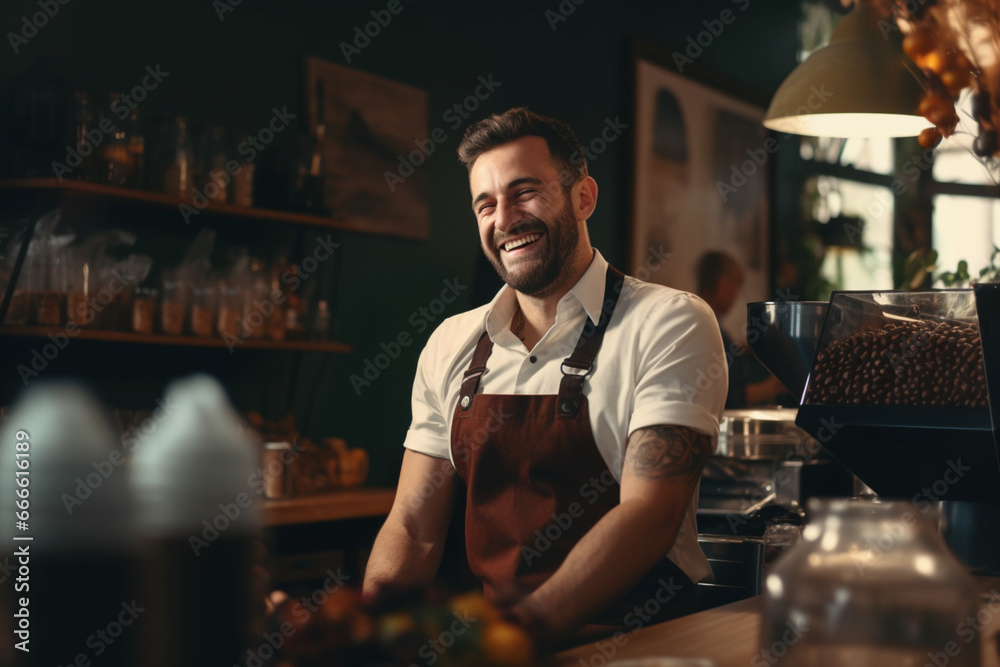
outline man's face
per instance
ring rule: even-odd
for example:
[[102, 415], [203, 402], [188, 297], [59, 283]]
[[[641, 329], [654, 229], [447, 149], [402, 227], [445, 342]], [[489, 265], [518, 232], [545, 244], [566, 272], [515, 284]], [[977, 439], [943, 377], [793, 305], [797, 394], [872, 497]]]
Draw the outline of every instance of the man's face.
[[483, 251], [505, 283], [524, 294], [541, 295], [556, 282], [564, 266], [568, 265], [576, 250], [579, 240], [579, 222], [574, 213], [572, 197], [566, 194], [559, 180], [559, 169], [552, 157], [544, 138], [531, 136], [522, 138], [485, 152], [477, 158], [470, 172], [470, 185]]

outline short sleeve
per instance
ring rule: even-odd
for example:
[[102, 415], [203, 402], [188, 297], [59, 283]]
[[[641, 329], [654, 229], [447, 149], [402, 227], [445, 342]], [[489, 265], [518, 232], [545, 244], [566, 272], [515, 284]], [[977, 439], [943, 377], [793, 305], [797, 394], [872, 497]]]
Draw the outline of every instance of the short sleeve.
[[716, 439], [728, 389], [728, 366], [719, 327], [712, 311], [704, 301], [692, 294], [681, 293], [654, 307], [640, 335], [634, 408], [629, 423], [629, 434], [638, 429], [663, 424], [685, 426]]
[[443, 405], [444, 387], [445, 382], [442, 374], [447, 365], [440, 355], [440, 328], [432, 333], [419, 358], [411, 396], [411, 409], [412, 419], [404, 441], [405, 448], [434, 457], [450, 459], [450, 439], [448, 415]]

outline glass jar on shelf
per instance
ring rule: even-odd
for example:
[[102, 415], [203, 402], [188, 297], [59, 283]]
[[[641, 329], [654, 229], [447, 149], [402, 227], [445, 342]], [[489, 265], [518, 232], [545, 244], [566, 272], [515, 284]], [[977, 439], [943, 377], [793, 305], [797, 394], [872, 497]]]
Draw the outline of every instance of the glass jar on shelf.
[[218, 313], [218, 289], [216, 283], [206, 279], [197, 282], [191, 289], [191, 308], [189, 320], [191, 334], [200, 337], [212, 337], [215, 333], [215, 325]]
[[245, 302], [242, 320], [245, 331], [251, 339], [261, 339], [266, 337], [269, 316], [275, 309], [280, 308], [280, 304], [274, 303], [267, 268], [259, 258], [252, 258], [250, 262], [250, 284], [248, 296]]
[[231, 281], [223, 281], [219, 286], [217, 331], [218, 335], [229, 340], [240, 337], [241, 327], [241, 320], [244, 309], [245, 293], [241, 286]]
[[944, 654], [950, 667], [979, 667], [980, 651], [978, 632], [962, 633], [963, 625], [976, 616], [980, 604], [973, 581], [939, 535], [929, 504], [919, 507], [911, 503], [864, 500], [811, 500], [808, 505], [810, 520], [799, 543], [782, 554], [765, 577], [765, 595], [761, 642], [763, 659], [769, 664], [824, 666], [855, 665], [924, 665], [930, 656]]
[[141, 334], [152, 334], [154, 330], [154, 323], [157, 300], [159, 292], [156, 288], [148, 286], [138, 286], [134, 291], [132, 306], [132, 331]]
[[66, 263], [63, 253], [55, 251], [52, 247], [42, 246], [42, 251], [39, 255], [39, 272], [37, 277], [40, 281], [35, 296], [35, 309], [33, 323], [38, 325], [49, 326], [64, 326], [66, 319]]
[[36, 252], [32, 252], [33, 248], [29, 247], [29, 251], [26, 256], [19, 276], [15, 285], [4, 323], [8, 325], [28, 325], [33, 319], [36, 306], [36, 296], [42, 281], [39, 273], [41, 268]]
[[226, 170], [227, 161], [226, 138], [225, 130], [220, 126], [214, 125], [209, 127], [201, 138], [198, 158], [197, 181], [196, 186], [200, 189], [203, 196], [209, 201], [225, 204], [228, 200], [228, 187], [230, 178]]
[[169, 335], [183, 335], [186, 328], [187, 301], [186, 284], [178, 270], [164, 271], [161, 288], [160, 329], [161, 333]]

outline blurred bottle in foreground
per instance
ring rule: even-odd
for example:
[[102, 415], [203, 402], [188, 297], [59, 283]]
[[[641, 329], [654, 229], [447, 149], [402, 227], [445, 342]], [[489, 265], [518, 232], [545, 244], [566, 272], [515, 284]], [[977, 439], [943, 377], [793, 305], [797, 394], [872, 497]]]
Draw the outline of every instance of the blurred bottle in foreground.
[[258, 513], [248, 482], [258, 466], [257, 449], [219, 384], [208, 376], [197, 376], [176, 382], [168, 388], [164, 403], [169, 408], [165, 419], [134, 454], [133, 471], [143, 563], [140, 590], [149, 597], [149, 618], [143, 629], [143, 664], [151, 667], [185, 665], [193, 667], [241, 664], [248, 643], [254, 607], [252, 581], [255, 541], [259, 530]]
[[131, 503], [121, 452], [115, 448], [113, 432], [97, 403], [85, 390], [71, 383], [38, 382], [29, 388], [8, 415], [0, 434], [0, 558], [8, 574], [0, 583], [0, 627], [0, 649], [0, 664], [51, 666], [88, 663], [99, 659], [101, 665], [126, 667], [136, 664], [137, 630], [135, 626], [148, 604], [134, 591], [135, 555]]

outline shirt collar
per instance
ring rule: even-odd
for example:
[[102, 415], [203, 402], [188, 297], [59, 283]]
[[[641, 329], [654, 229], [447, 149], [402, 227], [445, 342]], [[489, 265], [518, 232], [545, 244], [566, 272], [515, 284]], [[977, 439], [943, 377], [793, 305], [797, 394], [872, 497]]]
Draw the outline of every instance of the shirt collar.
[[[588, 268], [578, 281], [562, 298], [557, 307], [557, 319], [574, 301], [582, 306], [594, 324], [598, 323], [602, 312], [608, 262], [595, 247], [593, 258]], [[484, 327], [493, 341], [505, 329], [513, 316], [516, 306], [516, 296], [513, 289], [505, 284], [490, 303], [484, 318]]]

